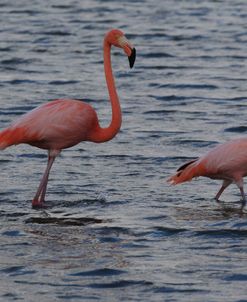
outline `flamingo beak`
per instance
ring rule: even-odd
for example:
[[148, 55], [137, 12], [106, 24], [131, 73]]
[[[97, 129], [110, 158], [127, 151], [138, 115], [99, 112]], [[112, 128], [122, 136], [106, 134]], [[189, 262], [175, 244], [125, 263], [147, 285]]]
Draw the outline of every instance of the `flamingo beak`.
[[122, 48], [124, 48], [123, 49], [125, 53], [128, 57], [129, 61], [129, 65], [131, 69], [134, 65], [135, 60], [136, 56], [136, 50], [124, 35], [118, 38], [118, 46]]
[[136, 49], [134, 48], [131, 49], [131, 53], [128, 57], [129, 61], [129, 65], [131, 69], [134, 65], [136, 56]]

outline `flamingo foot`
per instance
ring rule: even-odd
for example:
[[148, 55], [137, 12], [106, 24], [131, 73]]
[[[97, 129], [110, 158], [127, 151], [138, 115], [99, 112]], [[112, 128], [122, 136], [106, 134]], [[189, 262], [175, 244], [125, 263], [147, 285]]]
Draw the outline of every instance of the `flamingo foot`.
[[242, 200], [242, 202], [240, 210], [242, 212], [246, 204], [246, 200], [244, 200], [246, 199]]
[[214, 197], [215, 202], [219, 204], [221, 204], [222, 203], [220, 199], [216, 197]]
[[42, 209], [47, 208], [47, 204], [46, 206], [45, 203], [38, 200], [35, 200], [35, 198], [32, 202], [32, 208], [37, 209]]

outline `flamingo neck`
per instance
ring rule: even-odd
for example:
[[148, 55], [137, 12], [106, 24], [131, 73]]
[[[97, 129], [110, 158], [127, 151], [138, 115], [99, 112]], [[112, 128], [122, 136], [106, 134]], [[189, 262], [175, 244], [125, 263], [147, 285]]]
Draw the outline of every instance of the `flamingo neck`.
[[91, 138], [92, 141], [97, 142], [104, 142], [110, 140], [119, 132], [121, 125], [122, 120], [121, 109], [115, 85], [114, 78], [111, 65], [111, 44], [105, 38], [104, 43], [104, 65], [105, 77], [111, 104], [112, 112], [112, 118], [111, 122], [109, 126], [105, 128], [101, 128], [99, 125]]

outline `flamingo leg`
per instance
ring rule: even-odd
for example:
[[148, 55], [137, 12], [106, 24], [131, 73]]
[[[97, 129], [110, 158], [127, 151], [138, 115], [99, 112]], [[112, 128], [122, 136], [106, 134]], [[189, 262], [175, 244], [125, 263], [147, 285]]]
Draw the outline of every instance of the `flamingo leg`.
[[47, 179], [42, 189], [40, 197], [40, 199], [43, 203], [45, 200], [44, 201], [45, 197], [45, 196], [47, 188], [48, 180], [48, 176]]
[[242, 186], [239, 188], [241, 193], [242, 199], [241, 211], [242, 211], [246, 204], [246, 199], [244, 191], [243, 186]]
[[44, 201], [47, 185], [48, 180], [50, 171], [53, 163], [56, 157], [56, 155], [51, 155], [51, 154], [49, 151], [47, 166], [44, 174], [42, 178], [39, 186], [35, 196], [32, 202], [32, 207], [43, 207]]
[[224, 180], [222, 185], [220, 189], [216, 195], [215, 197], [216, 201], [219, 201], [219, 198], [223, 192], [232, 182], [233, 181], [228, 180]]
[[236, 184], [238, 187], [240, 191], [242, 199], [242, 203], [241, 208], [240, 210], [242, 211], [246, 204], [246, 199], [244, 190], [243, 185], [243, 178], [241, 177], [239, 177], [236, 182]]

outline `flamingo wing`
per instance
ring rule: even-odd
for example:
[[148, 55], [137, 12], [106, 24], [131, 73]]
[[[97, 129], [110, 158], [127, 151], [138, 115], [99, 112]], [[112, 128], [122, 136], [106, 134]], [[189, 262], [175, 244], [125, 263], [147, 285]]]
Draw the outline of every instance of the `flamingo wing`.
[[98, 125], [98, 121], [96, 113], [90, 105], [78, 100], [56, 100], [37, 107], [21, 117], [8, 128], [5, 130], [9, 133], [7, 142], [7, 136], [5, 135], [7, 145], [25, 143], [45, 149], [56, 149], [58, 150], [70, 147], [84, 140], [86, 140], [91, 131]]

